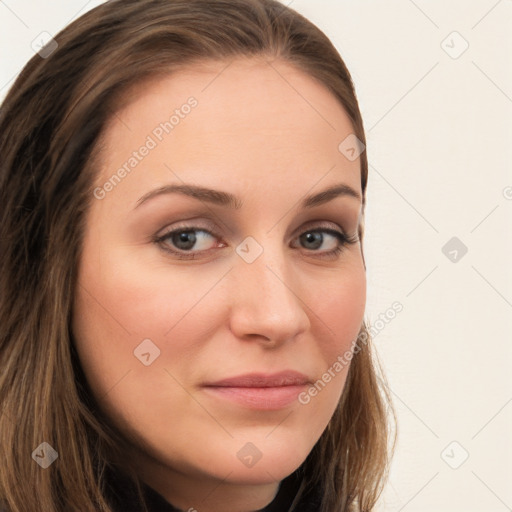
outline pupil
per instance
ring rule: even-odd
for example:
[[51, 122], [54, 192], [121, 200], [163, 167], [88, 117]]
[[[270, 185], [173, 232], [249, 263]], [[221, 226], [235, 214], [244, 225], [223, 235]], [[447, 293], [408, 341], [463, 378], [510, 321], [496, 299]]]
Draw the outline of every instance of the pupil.
[[[189, 249], [193, 247], [196, 241], [196, 238], [192, 231], [185, 231], [187, 232], [182, 232], [178, 233], [177, 237], [177, 241], [173, 240], [174, 243], [181, 249]], [[183, 242], [185, 246], [182, 245], [182, 241]]]
[[[323, 235], [320, 233], [314, 233], [310, 232], [303, 235], [305, 238], [307, 243], [313, 243], [314, 247], [312, 248], [317, 248], [321, 246], [322, 242]], [[315, 244], [315, 241], [319, 243]]]

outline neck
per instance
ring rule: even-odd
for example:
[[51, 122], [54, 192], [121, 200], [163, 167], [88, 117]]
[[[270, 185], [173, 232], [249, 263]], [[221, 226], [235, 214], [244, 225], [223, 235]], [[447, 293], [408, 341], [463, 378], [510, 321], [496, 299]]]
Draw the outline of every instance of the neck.
[[170, 468], [152, 459], [151, 461], [141, 461], [139, 465], [139, 473], [143, 481], [162, 496], [168, 502], [173, 506], [186, 512], [254, 512], [262, 509], [272, 502], [278, 492], [280, 483], [275, 481], [251, 484], [243, 483], [235, 483], [229, 479], [230, 473], [223, 478], [217, 478], [203, 474], [190, 475]]

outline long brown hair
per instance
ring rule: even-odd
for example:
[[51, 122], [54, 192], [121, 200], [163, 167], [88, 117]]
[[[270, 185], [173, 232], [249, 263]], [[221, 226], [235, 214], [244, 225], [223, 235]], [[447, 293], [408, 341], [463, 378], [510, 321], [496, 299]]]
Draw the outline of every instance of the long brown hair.
[[[103, 418], [92, 399], [75, 351], [70, 325], [85, 218], [92, 198], [101, 138], [106, 123], [119, 108], [127, 90], [147, 79], [207, 60], [226, 61], [239, 57], [266, 56], [287, 61], [325, 85], [343, 106], [351, 120], [355, 135], [366, 145], [363, 123], [350, 74], [332, 43], [317, 27], [293, 10], [274, 0], [111, 0], [80, 17], [55, 37], [58, 46], [31, 58], [11, 88], [0, 110], [0, 431], [2, 463], [0, 467], [0, 498], [11, 512], [79, 512], [113, 511], [106, 497], [105, 472], [122, 460], [126, 440]], [[394, 413], [380, 365], [372, 352], [368, 327], [362, 322], [359, 349], [354, 354], [341, 400], [326, 430], [301, 467], [304, 491], [316, 485], [323, 489], [321, 512], [371, 511], [382, 490], [388, 468], [390, 432], [389, 412]], [[44, 441], [56, 449], [59, 458], [44, 471], [32, 460], [31, 453]], [[367, 186], [368, 164], [365, 150], [360, 157], [363, 200]], [[134, 470], [127, 466], [136, 484], [141, 487]]]

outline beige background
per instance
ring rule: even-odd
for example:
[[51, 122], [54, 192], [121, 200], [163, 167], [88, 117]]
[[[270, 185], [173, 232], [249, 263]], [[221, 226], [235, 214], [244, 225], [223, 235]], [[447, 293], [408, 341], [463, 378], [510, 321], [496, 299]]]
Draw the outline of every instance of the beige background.
[[[333, 40], [353, 75], [367, 132], [370, 165], [365, 250], [368, 272], [368, 321], [379, 329], [375, 341], [390, 384], [399, 418], [399, 440], [389, 482], [380, 502], [380, 511], [431, 512], [499, 512], [512, 509], [512, 382], [510, 368], [512, 361], [512, 60], [512, 0], [387, 0], [290, 0], [285, 1], [318, 25]], [[34, 52], [31, 46], [42, 31], [54, 35], [69, 22], [102, 1], [60, 0], [47, 3], [24, 0], [1, 0], [0, 5], [0, 100], [4, 97], [13, 80]], [[386, 324], [376, 323], [396, 300], [404, 309]]]

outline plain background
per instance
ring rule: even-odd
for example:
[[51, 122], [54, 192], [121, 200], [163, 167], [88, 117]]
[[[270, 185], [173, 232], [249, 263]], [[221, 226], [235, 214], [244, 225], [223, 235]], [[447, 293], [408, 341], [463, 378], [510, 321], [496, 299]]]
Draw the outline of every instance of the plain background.
[[[374, 342], [387, 375], [398, 416], [399, 438], [388, 484], [380, 501], [379, 511], [432, 512], [499, 512], [512, 509], [512, 382], [510, 368], [512, 360], [512, 171], [512, 0], [387, 0], [285, 0], [321, 28], [336, 45], [353, 76], [367, 132], [367, 148], [370, 165], [366, 219], [365, 250], [368, 279], [367, 320], [379, 330]], [[42, 31], [55, 35], [73, 19], [103, 2], [96, 0], [55, 0], [51, 3], [23, 0], [0, 1], [0, 101], [4, 97], [17, 74], [34, 52], [32, 45]], [[387, 323], [377, 322], [396, 300], [404, 309]]]

